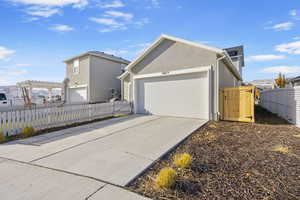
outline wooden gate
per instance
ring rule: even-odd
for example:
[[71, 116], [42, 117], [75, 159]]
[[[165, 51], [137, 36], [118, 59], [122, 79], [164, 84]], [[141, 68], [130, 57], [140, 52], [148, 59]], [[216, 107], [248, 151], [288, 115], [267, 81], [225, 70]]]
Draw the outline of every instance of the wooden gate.
[[223, 120], [234, 121], [249, 122], [253, 122], [255, 121], [254, 112], [254, 105], [255, 87], [253, 86], [242, 86], [240, 87], [226, 88], [220, 89], [220, 119]]

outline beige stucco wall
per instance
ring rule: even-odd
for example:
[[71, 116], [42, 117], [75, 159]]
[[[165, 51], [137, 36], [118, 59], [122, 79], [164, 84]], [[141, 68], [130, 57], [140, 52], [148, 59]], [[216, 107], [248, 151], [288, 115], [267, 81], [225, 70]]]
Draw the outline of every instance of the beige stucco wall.
[[116, 89], [120, 94], [121, 87], [121, 83], [119, 79], [116, 78], [121, 74], [122, 67], [121, 63], [116, 62], [97, 57], [93, 56], [90, 56], [91, 69], [90, 74], [90, 85], [89, 89], [90, 97], [90, 102], [100, 102], [109, 100], [111, 97], [110, 89]]
[[139, 63], [137, 65], [133, 70], [133, 74], [146, 74], [158, 72], [166, 72], [181, 69], [212, 65], [216, 63], [216, 53], [189, 45], [182, 43], [169, 40], [165, 40], [149, 54]]
[[66, 75], [70, 82], [69, 83], [69, 87], [72, 87], [76, 85], [88, 85], [89, 83], [89, 56], [85, 56], [79, 59], [79, 72], [78, 74], [74, 74], [73, 71], [73, 60], [68, 62], [67, 65]]

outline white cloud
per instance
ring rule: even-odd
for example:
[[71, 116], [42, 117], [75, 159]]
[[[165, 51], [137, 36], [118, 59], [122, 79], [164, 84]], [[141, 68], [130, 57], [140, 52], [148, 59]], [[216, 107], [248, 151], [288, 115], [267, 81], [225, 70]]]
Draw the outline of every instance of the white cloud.
[[278, 31], [286, 31], [291, 30], [294, 25], [294, 23], [292, 22], [286, 22], [284, 23], [276, 24], [271, 27], [271, 29]]
[[52, 30], [60, 32], [67, 32], [72, 31], [75, 29], [73, 27], [66, 25], [61, 24], [57, 24], [55, 25], [50, 29]]
[[89, 20], [97, 23], [102, 24], [106, 26], [107, 26], [107, 27], [100, 30], [100, 32], [104, 33], [109, 32], [111, 32], [117, 30], [126, 30], [127, 28], [125, 24], [120, 22], [118, 22], [114, 19], [110, 18], [98, 18], [93, 17], [89, 18]]
[[291, 11], [290, 9], [289, 15], [295, 17], [293, 16], [297, 16], [297, 10], [296, 9], [292, 9]]
[[104, 15], [106, 17], [120, 18], [125, 20], [130, 21], [133, 19], [134, 15], [130, 13], [125, 13], [117, 11], [110, 10], [112, 11], [106, 11]]
[[149, 18], [143, 18], [135, 22], [136, 25], [141, 26], [146, 25], [144, 24], [149, 24], [150, 22]]
[[29, 64], [19, 63], [21, 64], [16, 64], [16, 67], [27, 67], [31, 65]]
[[265, 61], [278, 60], [283, 59], [286, 57], [283, 55], [276, 55], [270, 54], [266, 54], [264, 55], [260, 55], [250, 56], [246, 58], [246, 61]]
[[298, 41], [288, 43], [284, 43], [276, 46], [275, 49], [276, 51], [281, 52], [292, 54], [300, 54], [300, 40]]
[[1, 60], [5, 60], [9, 59], [9, 55], [10, 56], [16, 52], [13, 50], [11, 50], [3, 46], [0, 46], [0, 62]]
[[293, 40], [300, 40], [300, 37], [298, 36], [294, 37], [293, 36]]
[[263, 69], [262, 72], [267, 73], [278, 73], [289, 74], [300, 73], [300, 66], [274, 66], [272, 67], [268, 67]]
[[125, 6], [123, 2], [119, 0], [115, 0], [110, 3], [100, 5], [101, 8], [117, 8], [124, 7]]
[[102, 16], [103, 17], [90, 17], [89, 20], [103, 25], [107, 27], [105, 27], [100, 29], [100, 32], [104, 33], [109, 32], [111, 32], [117, 30], [127, 30], [129, 25], [143, 26], [144, 25], [150, 23], [150, 21], [148, 18], [144, 18], [137, 20], [134, 19], [134, 15], [131, 13], [126, 13], [118, 11], [112, 10], [108, 10], [110, 11], [106, 11]]
[[78, 6], [87, 5], [88, 1], [86, 0], [9, 0], [10, 2], [23, 4], [28, 5], [34, 5], [45, 6], [49, 6], [56, 7], [54, 6], [61, 7], [68, 5], [73, 5], [74, 7]]
[[159, 0], [151, 0], [151, 2], [154, 8], [155, 7], [159, 7], [160, 5], [160, 4]]
[[100, 18], [92, 17], [90, 18], [89, 19], [89, 20], [97, 23], [111, 26], [117, 26], [122, 25], [115, 20], [116, 19], [104, 18]]
[[[88, 5], [89, 1], [90, 0], [7, 0], [17, 5], [25, 5], [24, 12], [29, 15], [34, 16], [41, 17], [45, 17], [47, 18], [62, 12], [61, 9], [62, 7], [70, 5], [74, 8], [82, 8]], [[39, 20], [35, 17], [28, 20], [27, 21], [27, 22]]]
[[[25, 9], [25, 12], [29, 15], [41, 17], [43, 17], [47, 18], [60, 12], [61, 11], [57, 8], [48, 7], [38, 6], [32, 6], [30, 7]], [[37, 20], [36, 18], [33, 20]]]
[[20, 76], [26, 74], [27, 74], [27, 70], [19, 70], [17, 71], [11, 71], [7, 73], [7, 75], [12, 76]]
[[120, 55], [124, 55], [128, 54], [128, 51], [126, 50], [120, 50], [122, 49], [117, 50], [109, 49], [105, 49], [104, 51], [105, 53], [117, 56]]

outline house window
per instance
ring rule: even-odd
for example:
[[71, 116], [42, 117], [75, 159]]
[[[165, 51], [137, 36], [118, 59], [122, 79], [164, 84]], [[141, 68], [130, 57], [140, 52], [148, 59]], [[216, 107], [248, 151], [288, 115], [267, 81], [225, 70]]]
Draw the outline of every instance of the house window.
[[79, 74], [79, 59], [77, 59], [73, 61], [73, 73], [75, 74]]
[[237, 56], [238, 55], [238, 51], [229, 51], [228, 53], [230, 57]]

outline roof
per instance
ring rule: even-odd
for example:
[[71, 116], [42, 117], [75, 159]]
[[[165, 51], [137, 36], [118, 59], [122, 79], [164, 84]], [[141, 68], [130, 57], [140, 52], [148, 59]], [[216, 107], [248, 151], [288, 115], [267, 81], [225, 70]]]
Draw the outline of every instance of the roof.
[[300, 76], [296, 76], [298, 77], [291, 78], [290, 81], [292, 82], [296, 82], [300, 81]]
[[63, 83], [59, 82], [53, 82], [41, 81], [29, 80], [25, 80], [27, 81], [19, 82], [17, 84], [18, 86], [25, 87], [42, 88], [61, 88], [63, 87]]
[[[211, 51], [217, 54], [218, 55], [227, 57], [226, 58], [226, 60], [230, 67], [230, 71], [240, 80], [242, 80], [242, 79], [239, 72], [237, 70], [232, 61], [230, 57], [226, 51], [222, 49], [206, 45], [190, 41], [163, 34], [139, 56], [124, 69], [127, 71], [133, 68], [134, 67], [153, 50], [158, 46], [165, 40], [169, 40], [182, 43], [193, 46], [199, 48], [205, 49], [209, 51]], [[119, 78], [121, 79], [125, 77], [126, 73], [125, 71]]]
[[241, 46], [236, 46], [223, 49], [229, 53], [231, 51], [238, 51], [238, 55], [236, 56], [231, 56], [232, 58], [237, 57], [241, 57], [242, 65], [243, 68], [245, 66], [244, 59], [244, 50], [243, 45], [239, 45]]
[[78, 56], [71, 57], [71, 58], [64, 60], [65, 63], [73, 60], [84, 56], [91, 55], [98, 57], [99, 57], [113, 61], [119, 62], [124, 64], [128, 64], [131, 62], [127, 60], [120, 57], [119, 57], [112, 55], [102, 52], [98, 51], [89, 51], [87, 52], [82, 54]]

